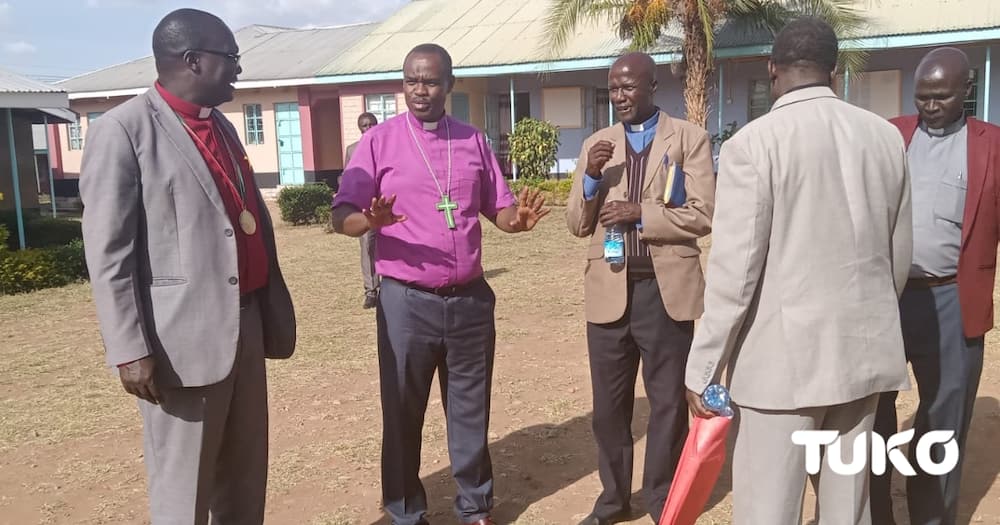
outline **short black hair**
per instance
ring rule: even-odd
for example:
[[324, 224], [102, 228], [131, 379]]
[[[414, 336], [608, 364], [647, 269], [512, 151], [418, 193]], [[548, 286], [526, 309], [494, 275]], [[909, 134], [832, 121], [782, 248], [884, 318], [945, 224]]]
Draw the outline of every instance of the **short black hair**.
[[376, 121], [377, 122], [378, 121], [377, 116], [370, 112], [364, 112], [359, 115], [358, 119], [358, 123], [359, 123], [364, 119], [371, 119]]
[[453, 68], [452, 59], [449, 53], [441, 45], [430, 43], [426, 43], [415, 46], [406, 56], [404, 62], [408, 61], [411, 56], [415, 54], [435, 54], [439, 56], [446, 70], [446, 76], [450, 77], [453, 76]]
[[827, 22], [815, 17], [802, 17], [794, 20], [785, 25], [776, 37], [772, 48], [771, 61], [774, 65], [807, 68], [816, 68], [828, 73], [836, 70], [839, 45], [837, 37], [833, 29]]
[[177, 59], [187, 50], [206, 47], [206, 42], [221, 28], [229, 29], [221, 19], [210, 13], [196, 9], [184, 8], [170, 12], [160, 21], [154, 30], [152, 40], [153, 55], [158, 65], [169, 59]]

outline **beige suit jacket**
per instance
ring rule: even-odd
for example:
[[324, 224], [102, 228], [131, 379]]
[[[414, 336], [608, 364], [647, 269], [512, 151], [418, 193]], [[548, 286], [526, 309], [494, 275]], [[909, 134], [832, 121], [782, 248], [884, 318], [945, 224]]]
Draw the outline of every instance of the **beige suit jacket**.
[[739, 405], [758, 409], [787, 410], [841, 404], [884, 391], [909, 388], [897, 300], [905, 285], [912, 257], [912, 218], [905, 149], [898, 130], [879, 116], [839, 100], [830, 88], [814, 87], [790, 92], [777, 101], [770, 113], [748, 124], [723, 145], [720, 158], [717, 210], [707, 271], [706, 310], [696, 332], [687, 367], [686, 386], [700, 394], [728, 366], [732, 399]]
[[[697, 319], [703, 311], [704, 282], [699, 256], [698, 238], [710, 233], [714, 203], [715, 181], [709, 136], [704, 129], [660, 112], [656, 133], [651, 149], [641, 197], [642, 217], [641, 238], [648, 243], [663, 303], [670, 317], [679, 321]], [[625, 174], [626, 139], [624, 126], [620, 124], [600, 130], [585, 141], [577, 165], [568, 204], [567, 219], [570, 232], [577, 237], [590, 237], [585, 274], [585, 308], [587, 321], [599, 324], [615, 322], [625, 314], [627, 300], [627, 271], [604, 262], [604, 230], [598, 219], [599, 211], [606, 201], [628, 200], [628, 178]], [[598, 195], [589, 201], [584, 199], [583, 180], [590, 148], [601, 139], [615, 143], [614, 155], [605, 166]], [[665, 161], [680, 163], [685, 176], [686, 204], [680, 207], [668, 208], [663, 201], [668, 169]]]
[[[233, 368], [240, 328], [240, 300], [236, 244], [232, 225], [207, 164], [178, 118], [154, 88], [119, 106], [92, 123], [87, 135], [80, 180], [80, 193], [85, 207], [82, 221], [86, 258], [108, 364], [112, 366], [152, 355], [156, 360], [157, 379], [162, 386], [204, 386], [224, 380]], [[249, 197], [259, 199], [260, 229], [270, 261], [268, 285], [260, 294], [265, 354], [273, 358], [286, 358], [294, 352], [296, 328], [292, 302], [278, 265], [271, 219], [259, 192]], [[231, 136], [237, 136], [234, 128], [222, 117]]]

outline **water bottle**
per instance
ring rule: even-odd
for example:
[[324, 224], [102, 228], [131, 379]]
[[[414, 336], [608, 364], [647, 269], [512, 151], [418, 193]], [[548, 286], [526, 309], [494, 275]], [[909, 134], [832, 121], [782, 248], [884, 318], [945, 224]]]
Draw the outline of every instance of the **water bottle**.
[[712, 384], [707, 387], [702, 396], [702, 402], [707, 408], [721, 416], [728, 417], [733, 417], [733, 412], [730, 406], [730, 398], [729, 393], [725, 387], [719, 384]]
[[605, 233], [604, 248], [605, 261], [610, 264], [624, 264], [625, 260], [624, 245], [624, 235], [621, 230], [620, 226], [616, 225], [607, 229]]

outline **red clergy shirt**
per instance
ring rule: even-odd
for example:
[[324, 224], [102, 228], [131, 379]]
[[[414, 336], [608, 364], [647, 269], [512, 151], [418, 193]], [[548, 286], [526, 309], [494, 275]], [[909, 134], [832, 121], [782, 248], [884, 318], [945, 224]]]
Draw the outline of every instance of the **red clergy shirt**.
[[[262, 237], [262, 224], [257, 197], [257, 191], [251, 167], [243, 149], [236, 138], [228, 135], [210, 111], [205, 111], [206, 117], [201, 117], [202, 107], [179, 98], [169, 92], [157, 82], [155, 88], [165, 101], [187, 125], [189, 134], [193, 134], [192, 140], [204, 159], [220, 194], [234, 231], [238, 260], [239, 286], [241, 296], [267, 285], [269, 261]], [[239, 164], [245, 186], [246, 208], [253, 216], [257, 224], [257, 231], [252, 235], [245, 234], [240, 227], [238, 218], [243, 208], [237, 182], [237, 172], [232, 161], [234, 157]], [[227, 150], [226, 143], [232, 152], [232, 158]]]

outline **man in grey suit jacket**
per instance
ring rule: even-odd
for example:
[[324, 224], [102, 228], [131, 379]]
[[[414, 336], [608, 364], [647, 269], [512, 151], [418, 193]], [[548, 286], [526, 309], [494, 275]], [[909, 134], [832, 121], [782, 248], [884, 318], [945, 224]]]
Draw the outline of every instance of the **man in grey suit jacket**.
[[295, 320], [291, 300], [278, 266], [272, 224], [235, 130], [214, 107], [231, 99], [239, 69], [239, 51], [232, 33], [219, 18], [201, 11], [182, 9], [169, 14], [158, 24], [152, 39], [159, 80], [152, 89], [104, 114], [89, 130], [81, 173], [80, 194], [85, 205], [83, 227], [86, 256], [108, 365], [117, 367], [125, 390], [137, 397], [144, 424], [144, 441], [152, 524], [207, 523], [244, 524], [263, 523], [268, 444], [265, 357], [287, 358], [295, 346]]
[[[852, 447], [856, 437], [872, 430], [879, 392], [909, 388], [897, 300], [906, 282], [912, 251], [910, 195], [904, 146], [897, 130], [882, 118], [840, 100], [832, 90], [839, 46], [833, 30], [823, 21], [807, 18], [791, 22], [776, 38], [769, 67], [776, 102], [770, 113], [747, 125], [722, 146], [712, 244], [708, 265], [704, 316], [696, 332], [687, 367], [688, 402], [696, 416], [709, 417], [700, 396], [727, 366], [732, 398], [739, 416], [733, 464], [734, 524], [800, 524], [806, 475], [805, 448], [792, 443], [791, 434], [799, 429], [836, 431], [845, 447]], [[867, 469], [852, 476], [835, 474], [826, 462], [819, 472], [820, 524], [870, 524]]]

